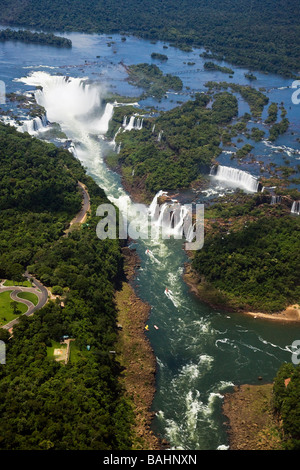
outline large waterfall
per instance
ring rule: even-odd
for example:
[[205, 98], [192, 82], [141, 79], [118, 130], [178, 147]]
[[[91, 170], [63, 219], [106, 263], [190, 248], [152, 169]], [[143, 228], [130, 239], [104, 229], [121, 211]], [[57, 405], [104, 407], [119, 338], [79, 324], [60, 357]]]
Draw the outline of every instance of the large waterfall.
[[217, 165], [212, 167], [210, 174], [212, 176], [217, 180], [225, 182], [228, 186], [232, 186], [240, 188], [245, 190], [249, 192], [256, 192], [261, 190], [261, 184], [256, 177], [245, 171], [238, 169], [221, 165]]
[[298, 201], [294, 201], [292, 205], [291, 212], [293, 214], [300, 215], [300, 200]]
[[135, 115], [132, 115], [129, 119], [128, 123], [127, 120], [127, 116], [124, 116], [123, 122], [122, 127], [123, 125], [124, 130], [129, 131], [133, 129], [137, 130], [141, 130], [143, 127], [143, 119]]

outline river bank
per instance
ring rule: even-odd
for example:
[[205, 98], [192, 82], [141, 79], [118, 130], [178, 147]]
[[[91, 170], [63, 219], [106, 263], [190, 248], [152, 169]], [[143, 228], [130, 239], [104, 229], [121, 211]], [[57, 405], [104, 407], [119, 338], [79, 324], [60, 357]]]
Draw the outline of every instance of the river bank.
[[235, 387], [233, 392], [225, 394], [223, 404], [223, 413], [229, 419], [228, 426], [229, 450], [283, 450], [282, 443], [280, 425], [273, 412], [272, 405], [272, 398], [273, 384], [253, 385], [247, 384]]
[[228, 311], [240, 313], [244, 315], [248, 315], [257, 318], [285, 322], [300, 322], [300, 306], [297, 304], [288, 306], [285, 310], [276, 313], [254, 312], [235, 308], [228, 304], [224, 296], [218, 291], [208, 284], [201, 281], [198, 275], [191, 267], [190, 263], [186, 263], [183, 275], [183, 280], [188, 286], [191, 292], [195, 295], [202, 301], [214, 308], [220, 308]]
[[145, 333], [145, 325], [148, 319], [150, 311], [150, 306], [137, 297], [131, 284], [136, 274], [136, 269], [139, 264], [139, 260], [135, 251], [126, 247], [122, 250], [124, 254], [126, 281], [122, 283], [122, 288], [116, 292], [115, 296], [118, 313], [118, 323], [120, 328], [117, 349], [117, 357], [123, 367], [125, 368], [122, 374], [122, 379], [128, 397], [133, 404], [135, 417], [135, 422], [133, 426], [134, 434], [134, 441], [133, 448], [139, 450], [160, 450], [166, 448], [167, 443], [159, 439], [150, 428], [154, 413], [150, 411], [155, 392], [156, 359], [153, 350]]

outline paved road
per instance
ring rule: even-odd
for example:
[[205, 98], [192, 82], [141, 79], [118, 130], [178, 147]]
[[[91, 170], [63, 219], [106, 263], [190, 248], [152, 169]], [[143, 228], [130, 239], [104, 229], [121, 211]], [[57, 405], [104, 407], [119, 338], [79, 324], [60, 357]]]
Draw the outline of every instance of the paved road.
[[[26, 271], [24, 276], [33, 283], [34, 287], [10, 286], [6, 286], [0, 285], [0, 292], [7, 291], [13, 291], [10, 297], [14, 300], [22, 302], [28, 306], [28, 310], [23, 314], [27, 316], [32, 314], [41, 308], [47, 303], [48, 299], [48, 290], [36, 279]], [[82, 207], [80, 211], [76, 216], [70, 223], [69, 228], [65, 232], [65, 236], [72, 229], [72, 225], [77, 224], [81, 224], [84, 222], [88, 212], [90, 209], [90, 197], [88, 192], [84, 184], [78, 181], [78, 185], [82, 192]], [[38, 303], [36, 306], [31, 302], [25, 299], [18, 298], [18, 292], [32, 292], [38, 296]], [[1, 327], [5, 329], [9, 329], [18, 322], [18, 318], [17, 318]]]
[[[48, 299], [48, 291], [42, 284], [26, 271], [25, 277], [33, 283], [33, 287], [12, 286], [0, 286], [0, 292], [9, 291], [13, 291], [11, 295], [12, 300], [20, 301], [28, 306], [28, 310], [23, 314], [27, 316], [33, 314], [37, 310], [43, 307], [47, 303]], [[38, 296], [38, 302], [36, 306], [31, 302], [25, 299], [18, 298], [18, 294], [21, 292], [31, 292]], [[18, 322], [18, 317], [2, 327], [4, 329], [9, 329]]]

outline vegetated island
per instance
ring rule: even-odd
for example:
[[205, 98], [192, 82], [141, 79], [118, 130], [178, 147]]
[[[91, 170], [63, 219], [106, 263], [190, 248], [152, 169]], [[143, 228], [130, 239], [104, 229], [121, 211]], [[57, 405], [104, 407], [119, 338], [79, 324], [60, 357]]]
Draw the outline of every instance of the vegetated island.
[[[299, 36], [299, 24], [297, 17], [298, 0], [271, 0], [267, 3], [256, 0], [249, 5], [248, 0], [235, 1], [201, 0], [194, 2], [182, 2], [178, 0], [145, 0], [142, 8], [136, 8], [136, 3], [132, 0], [128, 1], [125, 9], [123, 3], [115, 0], [104, 1], [94, 0], [86, 0], [84, 9], [80, 1], [73, 1], [71, 12], [69, 2], [65, 0], [28, 0], [25, 8], [23, 0], [15, 0], [13, 8], [8, 0], [3, 3], [0, 13], [1, 25], [29, 25], [34, 28], [56, 31], [73, 31], [108, 34], [119, 32], [124, 38], [124, 33], [133, 34], [145, 39], [153, 39], [166, 41], [187, 50], [192, 50], [192, 47], [206, 47], [235, 65], [248, 67], [265, 72], [270, 72], [295, 77], [300, 69], [300, 60], [299, 43], [294, 39]], [[255, 35], [251, 26], [255, 24]]]
[[157, 60], [163, 61], [163, 62], [168, 60], [168, 56], [164, 54], [154, 52], [151, 54], [151, 58]]
[[63, 37], [57, 36], [51, 33], [36, 32], [32, 32], [28, 30], [19, 30], [17, 31], [9, 29], [0, 30], [0, 42], [3, 42], [11, 40], [21, 41], [26, 43], [30, 43], [39, 44], [57, 47], [64, 48], [72, 48], [72, 41], [69, 39]]
[[[4, 279], [20, 279], [26, 268], [53, 293], [46, 305], [30, 317], [21, 316], [11, 332], [1, 327], [0, 339], [6, 343], [7, 364], [0, 368], [0, 413], [1, 417], [0, 448], [7, 450], [88, 450], [126, 450], [140, 447], [157, 449], [159, 444], [149, 430], [149, 401], [154, 390], [149, 386], [142, 411], [130, 396], [137, 376], [132, 376], [123, 381], [124, 368], [119, 359], [122, 332], [118, 328], [117, 322], [121, 314], [115, 300], [122, 283], [125, 287], [124, 257], [119, 240], [98, 240], [95, 229], [99, 221], [95, 211], [99, 205], [108, 201], [103, 191], [85, 171], [79, 161], [68, 151], [16, 131], [13, 127], [0, 124], [1, 186], [0, 206], [1, 210], [0, 277]], [[88, 219], [66, 233], [70, 222], [82, 207], [82, 192], [78, 187], [78, 180], [86, 186], [90, 199]], [[61, 343], [67, 337], [69, 342], [68, 362], [60, 361], [53, 354], [66, 346]], [[152, 360], [148, 349], [146, 359], [141, 349], [135, 353], [139, 366]], [[131, 321], [123, 312], [125, 334], [132, 328]], [[138, 339], [139, 344], [149, 346], [140, 328]], [[145, 387], [146, 376], [139, 375], [138, 379]], [[145, 423], [142, 418], [136, 427], [136, 419], [141, 416], [148, 417]], [[153, 367], [146, 375], [153, 382]], [[138, 299], [133, 298], [138, 310], [140, 306]]]

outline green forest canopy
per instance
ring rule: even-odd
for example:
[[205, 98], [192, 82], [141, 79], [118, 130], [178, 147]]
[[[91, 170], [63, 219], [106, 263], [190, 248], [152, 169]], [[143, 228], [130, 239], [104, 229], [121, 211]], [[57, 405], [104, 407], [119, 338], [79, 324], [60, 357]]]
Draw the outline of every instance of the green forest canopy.
[[[1, 277], [12, 277], [26, 268], [48, 286], [60, 287], [59, 292], [63, 291], [63, 300], [50, 301], [31, 317], [21, 317], [13, 332], [13, 336], [8, 342], [9, 332], [0, 328], [0, 339], [5, 341], [7, 349], [6, 365], [0, 367], [0, 448], [7, 450], [90, 450], [128, 449], [131, 445], [131, 424], [133, 417], [131, 406], [125, 398], [119, 379], [121, 367], [109, 351], [113, 350], [117, 336], [116, 323], [117, 314], [114, 299], [114, 293], [123, 275], [123, 260], [118, 240], [99, 240], [96, 235], [96, 225], [99, 219], [95, 217], [97, 205], [108, 201], [104, 193], [86, 173], [80, 163], [69, 152], [33, 138], [28, 134], [21, 134], [11, 127], [0, 124], [0, 144], [1, 226], [0, 255]], [[81, 198], [77, 185], [78, 179], [86, 184], [91, 198], [91, 215], [88, 225], [63, 237], [63, 231], [81, 206]], [[58, 363], [47, 352], [54, 342], [59, 342], [64, 335], [74, 339], [72, 349], [76, 351], [67, 365]]]

